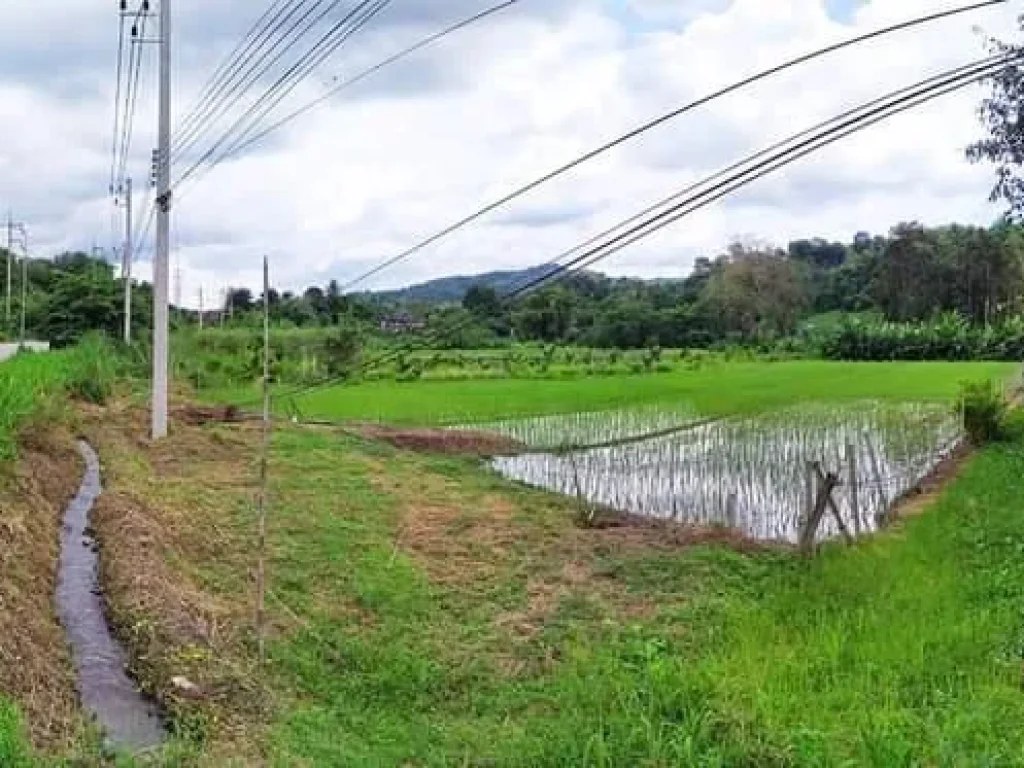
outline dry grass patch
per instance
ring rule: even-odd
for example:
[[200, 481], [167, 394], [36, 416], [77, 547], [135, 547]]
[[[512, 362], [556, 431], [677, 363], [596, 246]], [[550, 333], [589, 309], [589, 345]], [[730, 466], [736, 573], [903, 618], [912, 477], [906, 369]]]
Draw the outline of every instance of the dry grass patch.
[[[86, 435], [100, 454], [105, 491], [95, 506], [93, 523], [101, 548], [101, 583], [106, 593], [116, 634], [127, 645], [135, 678], [169, 710], [184, 735], [208, 742], [210, 764], [227, 755], [247, 762], [260, 760], [258, 739], [252, 737], [265, 724], [274, 705], [268, 689], [251, 658], [251, 536], [239, 529], [230, 513], [249, 502], [248, 467], [253, 451], [245, 431], [225, 433], [192, 427], [178, 428], [170, 439], [155, 446], [145, 440], [145, 415], [138, 410], [115, 407], [105, 414], [84, 415]], [[187, 696], [172, 681], [183, 677], [199, 688]]]
[[66, 751], [81, 732], [83, 723], [78, 706], [72, 667], [64, 636], [54, 611], [53, 598], [55, 592], [60, 530], [64, 510], [77, 491], [81, 478], [81, 463], [69, 433], [36, 427], [22, 434], [20, 457], [11, 471], [0, 478], [0, 692], [14, 699], [25, 713], [34, 745], [47, 752]]

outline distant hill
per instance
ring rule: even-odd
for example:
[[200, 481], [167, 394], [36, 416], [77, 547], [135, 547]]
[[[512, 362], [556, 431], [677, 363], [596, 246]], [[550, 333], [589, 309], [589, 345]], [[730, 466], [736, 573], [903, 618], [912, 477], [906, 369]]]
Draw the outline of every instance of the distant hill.
[[499, 271], [469, 276], [457, 276], [442, 278], [397, 290], [378, 292], [371, 295], [385, 301], [442, 303], [447, 302], [461, 302], [470, 287], [477, 284], [484, 284], [492, 287], [500, 294], [508, 293], [521, 285], [548, 274], [555, 265], [538, 265], [527, 269], [514, 271]]

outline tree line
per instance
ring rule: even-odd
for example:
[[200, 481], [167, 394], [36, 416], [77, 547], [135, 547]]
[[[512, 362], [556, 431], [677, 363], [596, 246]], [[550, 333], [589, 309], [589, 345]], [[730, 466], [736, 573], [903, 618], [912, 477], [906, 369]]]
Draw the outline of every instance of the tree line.
[[[473, 284], [460, 302], [403, 301], [369, 294], [343, 295], [336, 280], [298, 293], [271, 289], [266, 298], [274, 324], [289, 327], [348, 327], [366, 335], [384, 335], [380, 329], [396, 317], [418, 321], [409, 324], [441, 348], [475, 348], [501, 345], [513, 340], [609, 348], [706, 347], [721, 344], [767, 344], [793, 337], [811, 317], [826, 315], [871, 316], [898, 323], [924, 322], [949, 313], [979, 328], [1001, 323], [1024, 313], [1024, 228], [1002, 221], [990, 227], [952, 225], [932, 228], [915, 223], [901, 223], [883, 237], [861, 233], [846, 243], [817, 238], [796, 240], [783, 249], [759, 242], [736, 242], [716, 256], [698, 258], [688, 278], [643, 280], [582, 273], [535, 292], [512, 304], [504, 303], [492, 285]], [[34, 259], [29, 262], [26, 312], [29, 335], [66, 346], [93, 329], [118, 337], [123, 325], [123, 286], [110, 264], [83, 253], [64, 253], [52, 260]], [[265, 299], [244, 287], [228, 290], [224, 306], [206, 314], [207, 324], [258, 325]], [[152, 292], [148, 283], [136, 285], [132, 324], [143, 337], [151, 322]], [[199, 313], [178, 308], [173, 314], [175, 325], [196, 324]], [[20, 286], [14, 284], [14, 319], [20, 315]], [[0, 275], [5, 274], [7, 254], [0, 250]], [[17, 334], [14, 321], [5, 335]]]

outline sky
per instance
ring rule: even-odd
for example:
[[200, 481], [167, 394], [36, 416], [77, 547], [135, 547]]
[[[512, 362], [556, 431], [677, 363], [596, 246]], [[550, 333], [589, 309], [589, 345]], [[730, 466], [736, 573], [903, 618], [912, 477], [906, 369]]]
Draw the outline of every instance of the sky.
[[[274, 285], [289, 291], [334, 279], [343, 283], [504, 194], [655, 116], [777, 62], [859, 33], [953, 5], [945, 0], [522, 0], [516, 6], [376, 74], [178, 190], [173, 215], [173, 285], [183, 304], [197, 306], [201, 288], [209, 307], [227, 286], [258, 286], [263, 255], [269, 256]], [[564, 176], [359, 286], [368, 289], [406, 285], [441, 276], [541, 264], [649, 204], [771, 143], [864, 101], [985, 54], [985, 35], [1015, 35], [1014, 3], [904, 32], [820, 59], [678, 118]], [[994, 171], [965, 162], [964, 147], [982, 136], [976, 109], [985, 92], [978, 86], [880, 124], [754, 184], [613, 256], [599, 266], [610, 275], [684, 276], [699, 255], [715, 256], [737, 237], [776, 243], [813, 235], [849, 241], [859, 231], [883, 233], [899, 221], [991, 223], [1002, 210], [988, 201]], [[5, 23], [0, 26], [0, 208], [29, 226], [35, 255], [120, 246], [122, 223], [109, 195], [118, 31], [116, 0], [5, 0]], [[338, 78], [347, 78], [420, 38], [490, 5], [492, 0], [395, 0], [291, 95], [283, 111], [318, 97]], [[271, 0], [174, 0], [174, 111], [178, 127], [219, 62], [230, 52]], [[146, 44], [129, 169], [139, 191], [135, 204], [144, 214], [156, 121], [156, 46]], [[150, 277], [151, 229], [135, 275]], [[231, 122], [222, 121], [205, 131], [203, 148], [216, 141]], [[198, 157], [188, 154], [176, 160], [175, 178]]]

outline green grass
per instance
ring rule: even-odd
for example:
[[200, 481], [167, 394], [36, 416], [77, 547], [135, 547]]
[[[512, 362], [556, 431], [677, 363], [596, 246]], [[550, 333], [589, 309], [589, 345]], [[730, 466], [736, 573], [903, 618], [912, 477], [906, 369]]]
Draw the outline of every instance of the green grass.
[[97, 337], [91, 337], [75, 348], [57, 352], [20, 354], [0, 364], [0, 463], [10, 460], [15, 454], [17, 431], [19, 427], [53, 403], [53, 399], [69, 392], [94, 402], [102, 402], [109, 392], [114, 375], [114, 351], [106, 342]]
[[31, 764], [29, 757], [29, 751], [21, 718], [14, 706], [0, 696], [0, 766], [7, 768], [28, 768]]
[[[833, 545], [811, 564], [780, 553], [741, 555], [712, 547], [675, 552], [594, 550], [599, 570], [594, 579], [654, 608], [628, 620], [588, 582], [562, 593], [534, 638], [509, 642], [495, 618], [526, 603], [527, 582], [560, 566], [536, 539], [538, 530], [560, 529], [563, 510], [528, 492], [508, 492], [523, 506], [514, 522], [522, 543], [496, 558], [486, 576], [459, 587], [434, 582], [396, 543], [402, 523], [394, 499], [374, 485], [372, 466], [398, 483], [427, 483], [413, 493], [426, 504], [471, 500], [498, 487], [492, 478], [461, 461], [404, 457], [333, 438], [289, 433], [277, 438], [275, 496], [281, 500], [274, 542], [274, 588], [309, 624], [271, 648], [278, 683], [295, 697], [269, 735], [269, 749], [280, 764], [345, 765], [817, 765], [1024, 765], [1024, 697], [1020, 693], [1024, 627], [1024, 442], [986, 449], [932, 511], [901, 529], [850, 549]], [[510, 676], [496, 666], [503, 650], [519, 655], [526, 671]]]
[[[1015, 369], [1015, 365], [999, 363], [838, 363], [814, 361], [768, 363], [719, 363], [697, 370], [657, 374], [571, 380], [525, 380], [511, 379], [456, 382], [371, 383], [314, 392], [296, 400], [303, 415], [346, 420], [380, 420], [399, 423], [478, 421], [511, 416], [609, 409], [639, 404], [686, 401], [707, 415], [724, 415], [767, 410], [809, 400], [890, 399], [894, 400], [953, 400], [963, 380], [1006, 379]], [[277, 403], [284, 409], [289, 401]]]

